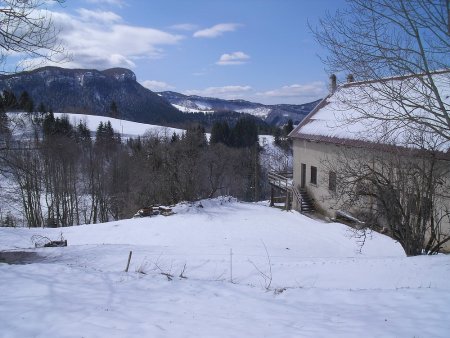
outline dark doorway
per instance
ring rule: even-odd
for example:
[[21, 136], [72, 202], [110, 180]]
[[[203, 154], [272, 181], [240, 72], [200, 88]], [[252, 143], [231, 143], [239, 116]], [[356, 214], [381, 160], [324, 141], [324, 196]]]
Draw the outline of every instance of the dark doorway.
[[310, 183], [315, 184], [313, 185], [317, 185], [317, 167], [313, 166], [311, 166], [311, 178]]
[[305, 188], [306, 174], [306, 164], [302, 163], [301, 164], [301, 179], [300, 186], [301, 188]]

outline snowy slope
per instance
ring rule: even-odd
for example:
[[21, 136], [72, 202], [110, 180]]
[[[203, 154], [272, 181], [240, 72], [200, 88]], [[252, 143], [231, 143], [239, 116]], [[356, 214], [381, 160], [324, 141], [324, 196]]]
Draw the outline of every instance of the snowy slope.
[[[314, 221], [295, 212], [285, 212], [260, 204], [240, 203], [228, 198], [219, 198], [195, 204], [181, 204], [175, 207], [176, 214], [169, 217], [160, 216], [62, 229], [63, 235], [70, 245], [65, 248], [25, 249], [39, 254], [35, 263], [26, 265], [9, 265], [0, 263], [0, 324], [2, 337], [328, 337], [447, 337], [450, 330], [450, 288], [448, 281], [450, 270], [450, 256], [443, 256], [406, 258], [399, 245], [385, 236], [373, 233], [360, 253], [358, 244], [347, 227], [341, 224]], [[0, 228], [0, 249], [18, 250], [31, 247], [30, 239], [35, 233], [57, 239], [61, 229], [13, 229]], [[129, 273], [123, 272], [130, 249], [133, 253]], [[272, 276], [270, 287], [263, 275]], [[171, 281], [162, 273], [173, 275]], [[184, 277], [179, 277], [185, 265]]]
[[207, 108], [203, 109], [201, 109], [196, 106], [194, 107], [196, 108], [191, 108], [190, 106], [186, 106], [174, 104], [172, 104], [172, 106], [185, 113], [200, 113], [198, 112], [205, 113], [213, 113], [214, 111]]
[[[123, 138], [142, 136], [146, 133], [150, 133], [171, 136], [174, 132], [180, 135], [182, 134], [184, 130], [156, 125], [135, 122], [102, 116], [81, 114], [70, 114], [54, 113], [54, 116], [60, 118], [64, 115], [69, 117], [69, 121], [75, 126], [80, 122], [85, 122], [87, 127], [91, 132], [95, 133], [100, 123], [106, 123], [110, 121], [114, 131], [121, 134]], [[13, 131], [13, 135], [16, 137], [34, 137], [34, 129], [35, 127], [26, 113], [22, 112], [16, 112], [8, 114]]]
[[[121, 133], [123, 137], [135, 137], [144, 135], [146, 132], [155, 133], [162, 135], [167, 135], [170, 137], [174, 132], [180, 134], [184, 131], [181, 129], [173, 128], [135, 122], [117, 119], [103, 116], [79, 114], [66, 114], [73, 125], [77, 125], [81, 121], [86, 122], [87, 128], [93, 132], [95, 132], [100, 122], [105, 123], [110, 121], [113, 129], [118, 133]], [[61, 117], [63, 114], [59, 113], [54, 113], [55, 117]]]
[[[186, 130], [181, 129], [141, 123], [123, 120], [103, 116], [80, 114], [70, 114], [54, 113], [54, 116], [60, 118], [64, 115], [69, 117], [70, 122], [75, 126], [80, 122], [86, 123], [87, 128], [93, 133], [95, 133], [100, 123], [100, 122], [105, 123], [110, 122], [114, 131], [121, 134], [123, 138], [142, 136], [146, 134], [146, 133], [171, 136], [174, 132], [180, 135]], [[13, 120], [13, 134], [17, 137], [27, 135], [31, 138], [34, 134], [33, 125], [26, 116], [26, 113], [8, 113], [9, 118]], [[274, 137], [270, 135], [260, 135], [259, 138], [260, 145], [263, 147], [274, 147], [273, 145]], [[206, 133], [208, 140], [211, 134]]]

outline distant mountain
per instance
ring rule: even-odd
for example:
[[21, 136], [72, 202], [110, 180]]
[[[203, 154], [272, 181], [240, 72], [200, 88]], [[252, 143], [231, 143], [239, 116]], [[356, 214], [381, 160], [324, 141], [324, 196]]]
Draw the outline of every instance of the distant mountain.
[[204, 112], [209, 113], [231, 111], [249, 114], [260, 118], [270, 125], [282, 126], [291, 118], [296, 125], [320, 102], [320, 100], [300, 105], [281, 104], [277, 105], [264, 105], [259, 103], [255, 103], [243, 100], [228, 100], [197, 96], [189, 96], [170, 91], [158, 92], [161, 97], [165, 99], [178, 109], [184, 112], [189, 112], [193, 113], [200, 112]]
[[[19, 98], [22, 92], [26, 91], [34, 102], [35, 108], [42, 104], [55, 112], [68, 113], [78, 113], [105, 116], [115, 115], [120, 118], [145, 123], [155, 123], [162, 124], [182, 122], [186, 120], [186, 116], [158, 95], [139, 84], [134, 73], [128, 69], [120, 68], [107, 69], [103, 71], [83, 69], [67, 69], [56, 67], [46, 67], [27, 72], [23, 72], [11, 75], [0, 76], [0, 90], [10, 90]], [[117, 108], [117, 112], [112, 111], [113, 101]]]
[[[123, 68], [114, 68], [101, 71], [90, 69], [68, 69], [56, 67], [44, 67], [32, 71], [0, 76], [0, 91], [7, 90], [14, 93], [17, 99], [26, 91], [34, 103], [35, 111], [42, 104], [48, 109], [61, 113], [85, 114], [116, 117], [131, 121], [163, 125], [184, 126], [194, 123], [200, 123], [206, 127], [210, 127], [216, 121], [226, 120], [233, 125], [242, 116], [250, 116], [263, 129], [267, 129], [268, 125], [279, 126], [286, 124], [290, 118], [295, 123], [300, 122], [315, 106], [319, 101], [298, 105], [266, 105], [240, 100], [227, 100], [195, 96], [188, 96], [178, 93], [169, 91], [157, 93], [145, 88], [137, 82], [135, 74], [130, 70]], [[185, 114], [186, 112], [198, 114]]]

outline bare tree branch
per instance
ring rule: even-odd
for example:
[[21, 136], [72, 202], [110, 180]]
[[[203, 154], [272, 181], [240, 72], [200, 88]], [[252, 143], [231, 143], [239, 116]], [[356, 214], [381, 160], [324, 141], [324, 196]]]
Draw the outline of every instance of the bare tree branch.
[[[2, 64], [3, 72], [6, 72], [6, 65], [8, 57], [18, 56], [22, 59], [13, 71], [29, 67], [30, 59], [38, 59], [42, 61], [60, 61], [67, 57], [64, 52], [64, 48], [58, 39], [59, 30], [54, 24], [51, 14], [47, 9], [48, 0], [2, 0], [0, 4], [0, 64]], [[55, 2], [61, 4], [66, 0], [52, 0]]]
[[[317, 40], [329, 51], [323, 60], [331, 72], [346, 72], [354, 75], [357, 80], [365, 81], [365, 91], [359, 92], [359, 100], [377, 104], [387, 109], [374, 112], [358, 105], [363, 118], [401, 122], [417, 129], [425, 127], [431, 132], [450, 140], [450, 110], [448, 96], [443, 89], [450, 87], [450, 72], [441, 72], [450, 69], [449, 1], [435, 0], [349, 0], [349, 9], [324, 17], [317, 28], [311, 28]], [[402, 81], [402, 85], [388, 79], [399, 76], [411, 78]], [[441, 74], [437, 83], [436, 73]]]

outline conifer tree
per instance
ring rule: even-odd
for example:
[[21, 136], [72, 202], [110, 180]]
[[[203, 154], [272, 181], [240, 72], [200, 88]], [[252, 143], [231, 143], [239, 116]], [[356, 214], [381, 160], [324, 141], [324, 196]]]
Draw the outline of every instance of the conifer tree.
[[29, 113], [33, 112], [34, 108], [34, 104], [33, 101], [29, 95], [27, 91], [23, 91], [19, 99], [19, 107], [25, 111], [25, 112]]
[[3, 90], [3, 105], [6, 110], [15, 109], [18, 107], [18, 103], [15, 94], [12, 92], [7, 90]]

